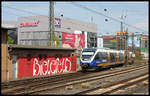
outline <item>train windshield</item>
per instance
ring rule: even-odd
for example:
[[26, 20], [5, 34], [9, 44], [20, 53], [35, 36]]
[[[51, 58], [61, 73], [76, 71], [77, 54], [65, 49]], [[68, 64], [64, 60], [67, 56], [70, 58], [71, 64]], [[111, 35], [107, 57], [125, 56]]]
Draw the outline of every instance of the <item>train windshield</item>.
[[94, 47], [94, 49], [92, 48], [93, 49], [85, 48], [87, 49], [83, 49], [82, 54], [82, 60], [90, 60], [91, 58], [94, 54], [96, 50]]

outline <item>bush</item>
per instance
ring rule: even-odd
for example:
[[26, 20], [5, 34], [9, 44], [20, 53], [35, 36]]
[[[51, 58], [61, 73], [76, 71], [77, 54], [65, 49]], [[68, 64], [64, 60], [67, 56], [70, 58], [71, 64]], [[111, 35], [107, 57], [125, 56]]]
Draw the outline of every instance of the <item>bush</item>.
[[135, 57], [135, 61], [139, 61], [143, 60], [143, 56], [141, 55]]

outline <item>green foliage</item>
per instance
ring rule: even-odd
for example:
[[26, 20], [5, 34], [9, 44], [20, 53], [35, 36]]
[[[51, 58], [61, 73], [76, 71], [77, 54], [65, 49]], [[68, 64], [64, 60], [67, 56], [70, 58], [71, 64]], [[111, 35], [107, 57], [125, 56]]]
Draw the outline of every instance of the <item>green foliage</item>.
[[142, 57], [144, 56], [140, 55], [135, 57], [135, 61], [140, 61], [144, 58]]
[[54, 34], [53, 36], [52, 34], [52, 38], [53, 40], [51, 42], [49, 38], [48, 46], [53, 47], [58, 47], [60, 44], [59, 38]]
[[8, 33], [8, 44], [14, 44], [14, 40], [11, 38], [10, 33]]

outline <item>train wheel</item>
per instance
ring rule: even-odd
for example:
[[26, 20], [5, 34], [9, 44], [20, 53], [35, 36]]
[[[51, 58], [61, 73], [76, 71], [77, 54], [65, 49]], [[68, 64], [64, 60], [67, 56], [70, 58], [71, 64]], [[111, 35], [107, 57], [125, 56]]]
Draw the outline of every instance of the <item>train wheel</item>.
[[96, 66], [95, 71], [99, 71], [103, 68], [100, 67], [97, 67]]
[[82, 72], [86, 72], [87, 71], [86, 68], [82, 68]]

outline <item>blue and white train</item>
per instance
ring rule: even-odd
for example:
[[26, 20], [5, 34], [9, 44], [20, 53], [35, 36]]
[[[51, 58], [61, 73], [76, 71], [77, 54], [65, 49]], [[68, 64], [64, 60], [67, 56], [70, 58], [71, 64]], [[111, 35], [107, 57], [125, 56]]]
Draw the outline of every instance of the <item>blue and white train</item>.
[[[82, 71], [87, 71], [85, 70], [90, 69], [92, 68], [98, 70], [103, 67], [106, 67], [112, 65], [124, 64], [125, 62], [126, 57], [125, 56], [125, 51], [123, 50], [115, 50], [103, 48], [84, 48], [81, 52], [80, 61], [80, 65], [82, 69]], [[130, 63], [134, 63], [134, 60], [132, 56], [132, 52], [129, 52], [128, 59], [129, 57], [128, 62]]]

